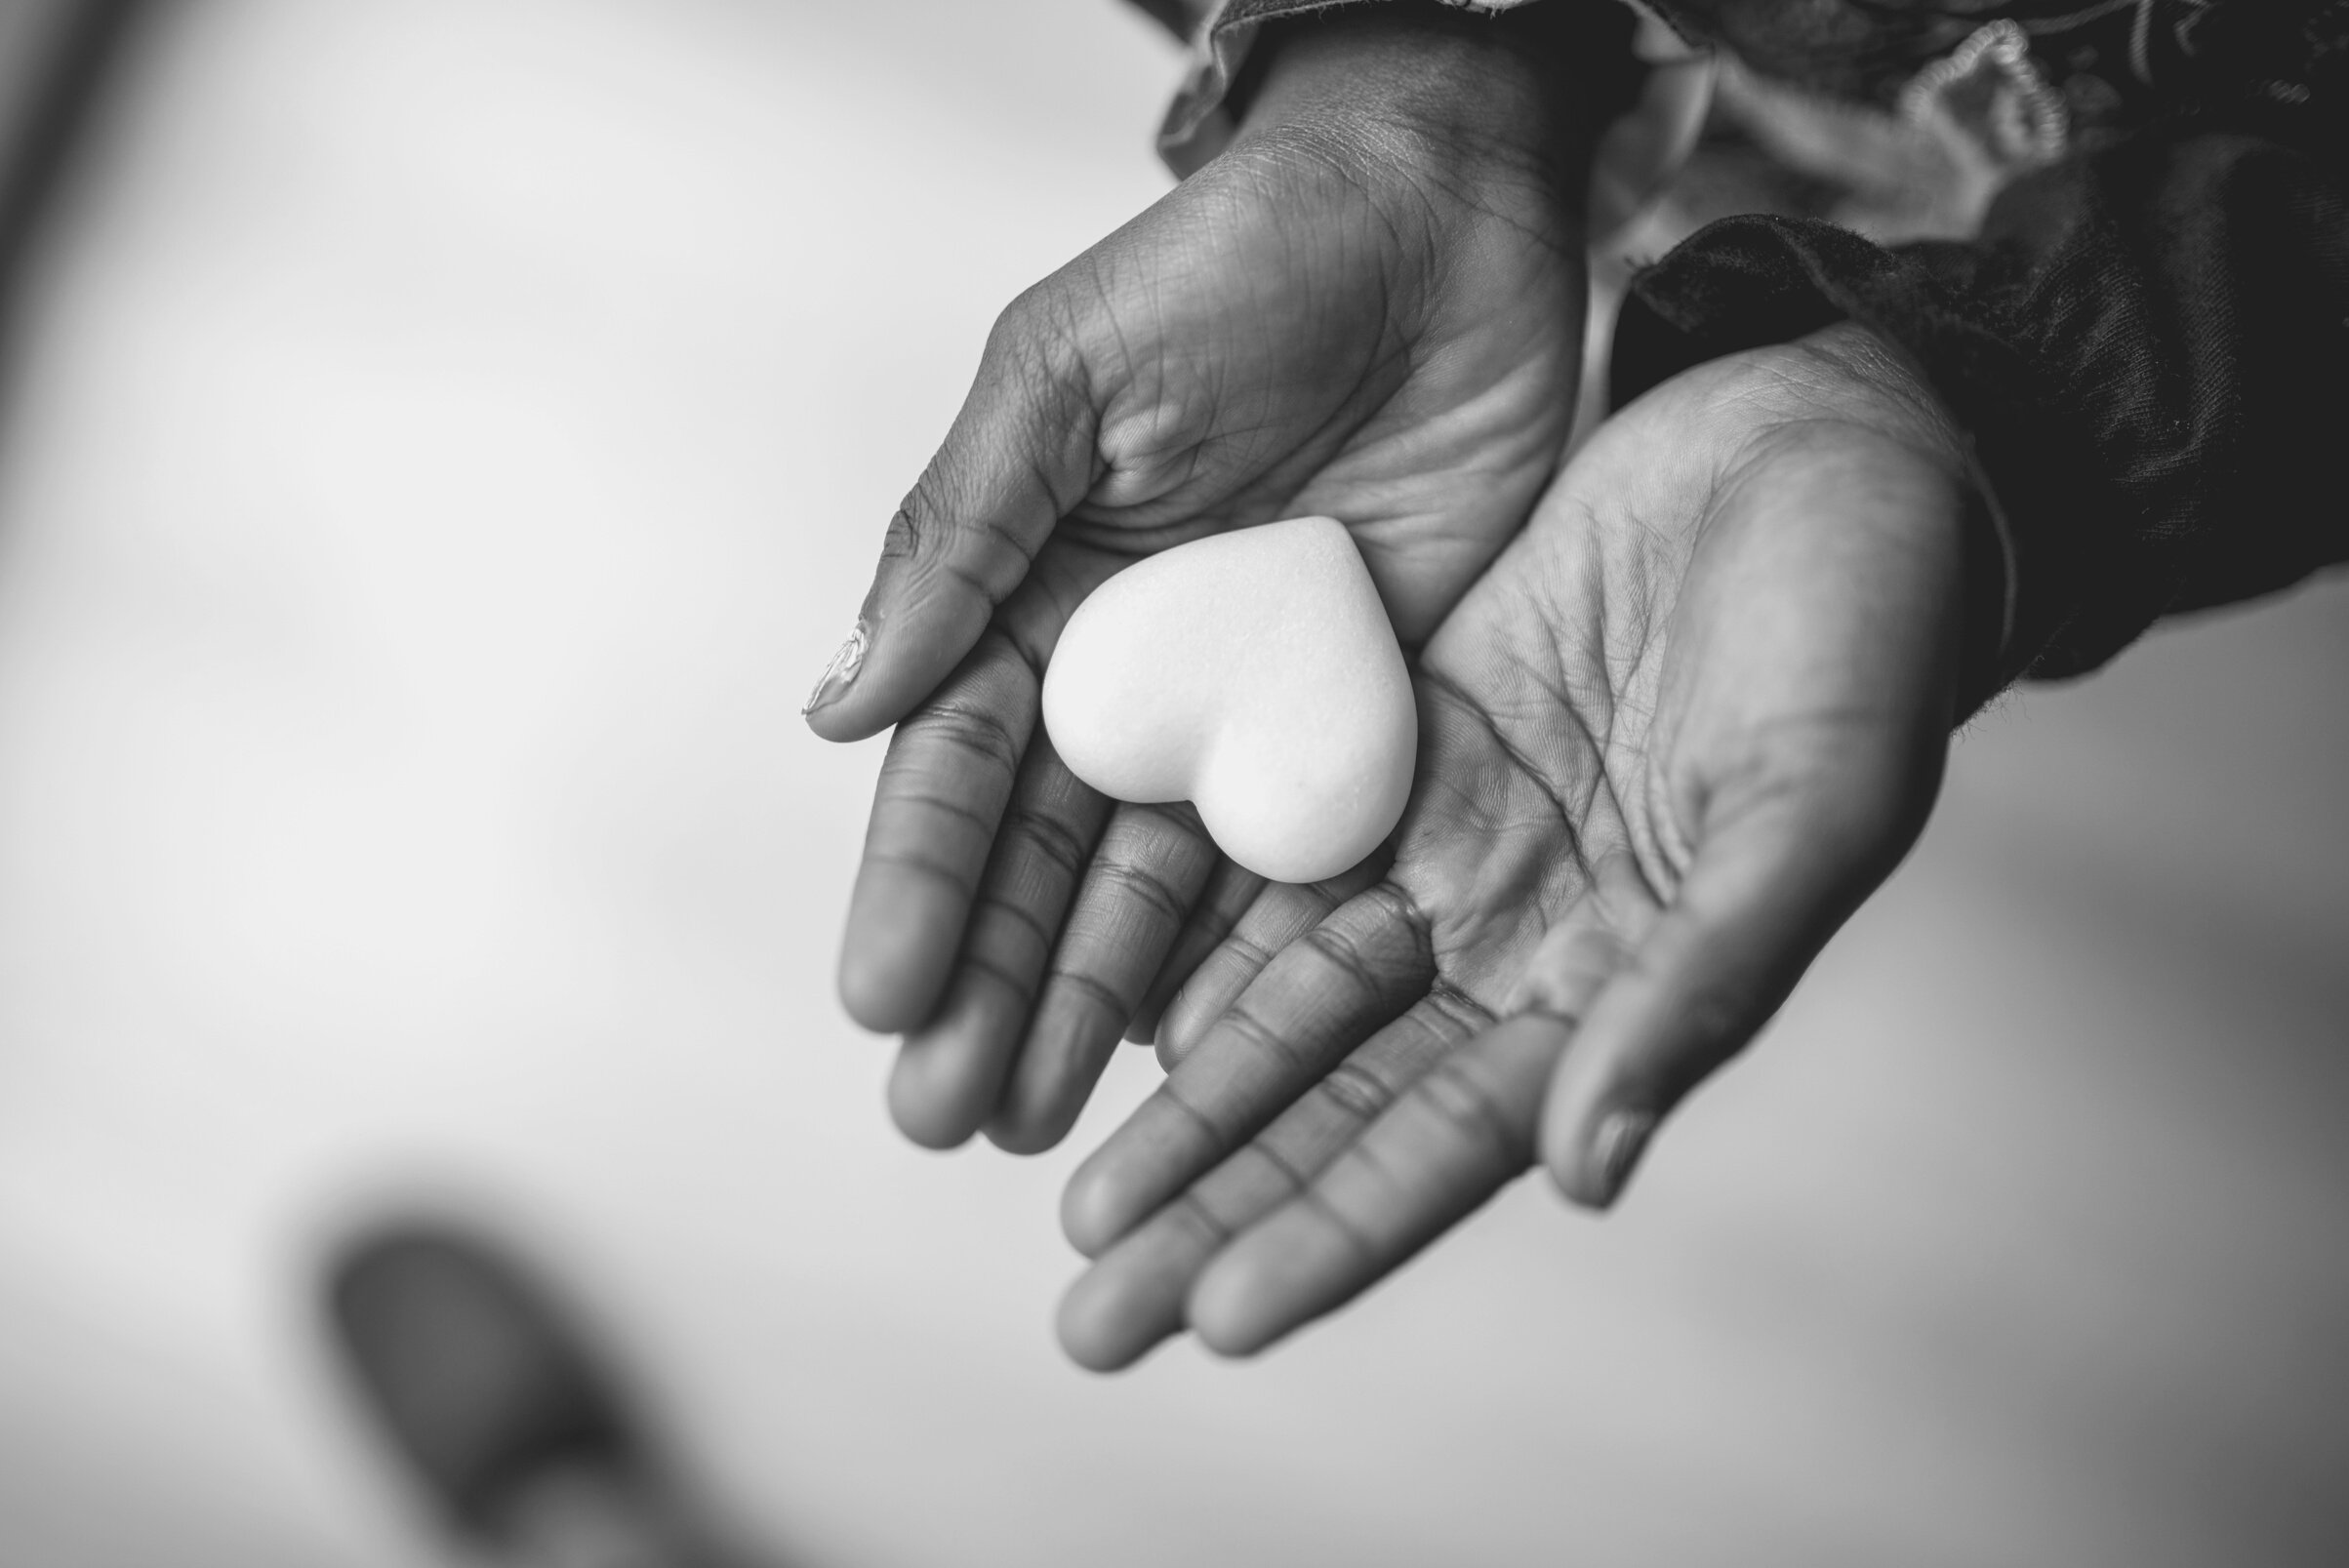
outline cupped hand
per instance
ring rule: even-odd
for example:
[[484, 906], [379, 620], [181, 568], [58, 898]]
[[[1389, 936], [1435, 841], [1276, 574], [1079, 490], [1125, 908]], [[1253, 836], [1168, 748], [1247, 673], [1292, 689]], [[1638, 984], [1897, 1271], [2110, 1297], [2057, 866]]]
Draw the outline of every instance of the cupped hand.
[[1017, 300], [996, 324], [972, 391], [941, 449], [890, 526], [877, 578], [852, 637], [810, 702], [810, 726], [837, 741], [899, 725], [881, 773], [844, 943], [839, 985], [850, 1015], [871, 1029], [908, 1033], [891, 1083], [892, 1113], [917, 1142], [952, 1146], [983, 1126], [1006, 1147], [1037, 1149], [1061, 1138], [1162, 970], [1174, 976], [1224, 936], [1263, 884], [1219, 860], [1187, 807], [1114, 807], [1069, 775], [1037, 726], [1039, 678], [1066, 619], [1088, 590], [1135, 558], [1209, 533], [1310, 512], [1345, 518], [1402, 638], [1424, 639], [1521, 523], [1554, 468], [1572, 415], [1584, 306], [1576, 157], [1585, 136], [1550, 72], [1523, 59], [1511, 25], [1400, 3], [1285, 35], [1233, 146], [1140, 218]]
[[1662, 1116], [1763, 1025], [1828, 938], [1904, 855], [1926, 820], [1958, 711], [1968, 578], [1986, 517], [1952, 426], [1901, 359], [1849, 325], [1686, 372], [1612, 417], [1559, 477], [1523, 533], [1433, 637], [1421, 661], [1421, 769], [1386, 876], [1315, 922], [1302, 893], [1268, 894], [1176, 997], [1160, 1033], [1171, 1076], [1075, 1175], [1065, 1197], [1065, 1227], [1095, 1262], [1063, 1303], [1061, 1338], [1079, 1362], [1115, 1368], [1188, 1325], [1216, 1350], [1245, 1354], [1349, 1300], [1540, 1159], [1571, 1199], [1610, 1204]]

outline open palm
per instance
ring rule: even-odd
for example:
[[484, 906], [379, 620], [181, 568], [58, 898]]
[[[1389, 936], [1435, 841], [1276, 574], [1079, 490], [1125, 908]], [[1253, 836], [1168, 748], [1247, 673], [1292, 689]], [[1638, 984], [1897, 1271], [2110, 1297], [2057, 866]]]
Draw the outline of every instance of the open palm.
[[[1519, 527], [1553, 470], [1572, 415], [1584, 302], [1571, 136], [1533, 88], [1488, 70], [1499, 34], [1438, 15], [1402, 54], [1376, 32], [1332, 25], [1284, 53], [1238, 143], [1132, 223], [1018, 300], [996, 326], [975, 385], [945, 445], [894, 521], [859, 632], [811, 704], [810, 724], [830, 739], [853, 739], [902, 719], [882, 771], [844, 944], [840, 986], [850, 1014], [871, 1028], [909, 1033], [890, 1091], [899, 1125], [922, 1143], [955, 1144], [983, 1125], [1007, 1147], [1039, 1148], [1060, 1139], [1201, 903], [1216, 937], [1263, 884], [1220, 862], [1187, 807], [1114, 807], [1066, 772], [1035, 725], [1040, 675], [1066, 619], [1088, 590], [1135, 558], [1212, 532], [1313, 511], [1345, 518], [1402, 638], [1424, 639]], [[1397, 109], [1377, 91], [1382, 69], [1444, 111], [1439, 124]]]
[[1062, 1339], [1080, 1362], [1113, 1368], [1188, 1325], [1218, 1350], [1247, 1352], [1346, 1301], [1543, 1157], [1569, 1196], [1608, 1204], [1660, 1116], [1760, 1028], [1829, 936], [1907, 851], [1930, 809], [1956, 710], [1972, 492], [1950, 427], [1907, 370], [1856, 328], [1837, 328], [1804, 343], [1748, 353], [1691, 371], [1616, 415], [1559, 478], [1526, 530], [1427, 645], [1419, 676], [1423, 754], [1391, 869], [1366, 891], [1268, 889], [1178, 996], [1161, 1033], [1170, 1078], [1074, 1177], [1063, 1212], [1073, 1241], [1098, 1260], [1063, 1305]]

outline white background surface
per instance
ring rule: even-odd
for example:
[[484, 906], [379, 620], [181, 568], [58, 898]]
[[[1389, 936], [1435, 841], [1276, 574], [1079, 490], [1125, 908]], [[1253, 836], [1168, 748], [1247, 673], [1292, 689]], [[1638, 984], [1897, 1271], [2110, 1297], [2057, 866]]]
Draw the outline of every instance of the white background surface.
[[0, 1563], [104, 1568], [425, 1564], [435, 1548], [326, 1375], [311, 1297], [318, 1251], [359, 1218], [417, 1205], [488, 1218], [579, 1290], [734, 1509], [817, 1561], [844, 1564], [2310, 1564], [2349, 1559], [2349, 1246], [2344, 697], [2349, 600], [2341, 585], [2152, 641], [2096, 683], [2005, 707], [1963, 744], [1944, 811], [1916, 860], [1832, 951], [1759, 1053], [1700, 1098], [1604, 1225], [1523, 1186], [1391, 1287], [1258, 1364], [1232, 1369], [1177, 1346], [1123, 1379], [1089, 1379], [1056, 1358], [1048, 1314], [1073, 1266], [1053, 1226], [1060, 1176], [1154, 1073], [1133, 1052], [1067, 1151], [1039, 1161], [920, 1154], [888, 1134], [877, 1092], [887, 1054], [836, 1013], [828, 979], [876, 746], [830, 750], [803, 736], [794, 709], [855, 608], [882, 524], [955, 405], [994, 308], [1162, 189], [1147, 138], [1176, 65], [1159, 39], [1105, 0], [814, 5], [810, 0], [215, 0], [167, 18], [49, 259], [0, 450]]

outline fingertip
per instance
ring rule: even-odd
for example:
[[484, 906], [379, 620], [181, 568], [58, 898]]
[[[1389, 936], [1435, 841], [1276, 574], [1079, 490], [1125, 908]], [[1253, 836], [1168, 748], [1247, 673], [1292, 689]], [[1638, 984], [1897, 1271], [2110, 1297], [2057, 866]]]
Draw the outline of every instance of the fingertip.
[[1087, 1269], [1065, 1292], [1056, 1314], [1056, 1336], [1066, 1355], [1085, 1370], [1106, 1374], [1127, 1369], [1183, 1328], [1179, 1293], [1160, 1291], [1154, 1295], [1137, 1288], [1142, 1282], [1118, 1271], [1097, 1266]]
[[852, 949], [842, 954], [837, 981], [839, 999], [851, 1019], [864, 1029], [876, 1034], [906, 1034], [915, 1031], [934, 1015], [944, 978], [930, 980], [899, 952], [877, 954]]
[[1229, 1004], [1229, 996], [1207, 997], [1201, 988], [1188, 985], [1178, 990], [1154, 1023], [1154, 1048], [1161, 1066], [1170, 1072], [1189, 1056]]
[[1261, 1268], [1247, 1251], [1234, 1251], [1217, 1258], [1193, 1285], [1185, 1313], [1195, 1337], [1214, 1353], [1229, 1358], [1253, 1357], [1278, 1341], [1296, 1325], [1292, 1316], [1278, 1311]]
[[847, 1013], [860, 1026], [876, 1033], [909, 1034], [927, 1024], [939, 1010], [959, 945], [967, 909], [940, 899], [898, 895], [869, 868], [854, 892], [837, 972], [838, 994]]
[[1567, 1112], [1545, 1126], [1542, 1148], [1544, 1165], [1558, 1190], [1572, 1204], [1596, 1212], [1607, 1212], [1619, 1201], [1643, 1156], [1661, 1118], [1659, 1111], [1641, 1105], [1600, 1105]]
[[864, 724], [860, 704], [850, 701], [868, 659], [875, 626], [869, 599], [865, 614], [860, 614], [847, 637], [831, 655], [800, 710], [803, 721], [822, 739], [836, 742], [856, 741], [877, 731], [879, 724]]
[[1224, 1241], [1222, 1232], [1180, 1211], [1171, 1211], [1156, 1223], [1130, 1235], [1089, 1266], [1066, 1291], [1055, 1321], [1062, 1347], [1080, 1366], [1107, 1372], [1129, 1366], [1186, 1326], [1185, 1302], [1198, 1274]]
[[978, 1133], [995, 1107], [1016, 1052], [1025, 1014], [1024, 998], [991, 970], [967, 965], [957, 973], [936, 1020], [903, 1039], [886, 1088], [890, 1116], [905, 1136], [921, 1146], [937, 1149], [957, 1147]]
[[893, 724], [900, 715], [889, 715], [871, 711], [871, 704], [853, 704], [843, 700], [820, 708], [803, 709], [801, 716], [804, 724], [818, 739], [834, 744], [848, 744], [871, 738]]
[[924, 647], [903, 647], [906, 637], [875, 645], [855, 684], [831, 696], [820, 698], [801, 714], [809, 729], [826, 742], [848, 743], [868, 739], [900, 722], [939, 692], [988, 628], [986, 613], [952, 614], [941, 610], [932, 616], [935, 624], [924, 628]]
[[998, 1106], [985, 1124], [986, 1137], [998, 1148], [1014, 1155], [1033, 1155], [1048, 1151], [1063, 1142], [1073, 1123], [1075, 1112], [1052, 1106], [1016, 1103], [1018, 1096]]
[[921, 1147], [943, 1151], [960, 1146], [978, 1132], [991, 1106], [987, 1098], [973, 1093], [961, 1074], [940, 1070], [934, 1053], [925, 1058], [911, 1039], [902, 1045], [886, 1087], [886, 1103], [891, 1119], [903, 1136]]
[[1066, 1240], [1082, 1256], [1096, 1259], [1132, 1227], [1125, 1205], [1111, 1177], [1097, 1168], [1097, 1154], [1081, 1164], [1064, 1186], [1059, 1207], [1060, 1224]]
[[1073, 1246], [1087, 1256], [1099, 1256], [1149, 1222], [1191, 1180], [1215, 1164], [1222, 1149], [1203, 1140], [1204, 1128], [1193, 1113], [1167, 1104], [1168, 1091], [1163, 1086], [1077, 1166], [1064, 1188], [1061, 1206], [1063, 1231]]

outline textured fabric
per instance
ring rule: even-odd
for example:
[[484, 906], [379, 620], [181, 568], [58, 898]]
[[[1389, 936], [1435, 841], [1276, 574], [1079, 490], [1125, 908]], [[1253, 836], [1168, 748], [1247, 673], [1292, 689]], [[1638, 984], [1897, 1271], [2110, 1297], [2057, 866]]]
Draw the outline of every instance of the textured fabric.
[[[1615, 344], [1613, 386], [1621, 399], [1699, 360], [1854, 318], [1906, 346], [1966, 425], [2003, 506], [2012, 580], [1996, 679], [2077, 674], [2101, 663], [2162, 615], [2270, 592], [2349, 554], [2349, 508], [2340, 502], [2331, 448], [2349, 428], [2349, 10], [2343, 0], [2073, 0], [1997, 8], [2030, 52], [2008, 65], [2060, 88], [2066, 137], [2060, 154], [2012, 171], [1969, 240], [1883, 247], [1826, 223], [1737, 218], [1704, 229], [1634, 280]], [[1858, 5], [1839, 0], [1677, 0], [1682, 20], [1808, 88], [1917, 109], [1917, 91], [1952, 55], [1899, 75], [1949, 38], [1980, 38], [1992, 7]]]
[[2019, 181], [1996, 203], [1980, 241], [1883, 248], [1833, 224], [1755, 216], [1717, 222], [1635, 279], [1616, 337], [1613, 375], [1618, 401], [1701, 361], [1852, 318], [1906, 346], [1967, 428], [2004, 509], [2012, 569], [2005, 645], [1988, 681], [2071, 675], [2096, 666], [2163, 615], [2270, 592], [2349, 554], [2349, 507], [2341, 501], [2339, 445], [2349, 430], [2349, 205], [2339, 165], [2254, 134], [2179, 124]]
[[2290, 105], [2312, 97], [2313, 78], [2336, 71], [2349, 13], [2346, 0], [1662, 0], [1681, 27], [1736, 54], [1751, 69], [1847, 100], [1892, 104], [1912, 80], [1991, 22], [2005, 21], [2026, 36], [2032, 54], [2084, 132], [2124, 132], [2164, 116], [2187, 101], [2262, 101]]

